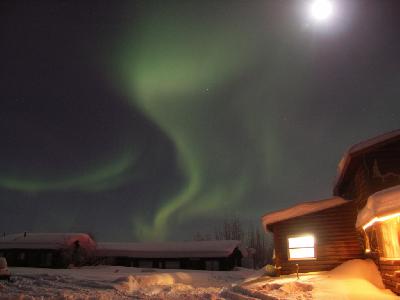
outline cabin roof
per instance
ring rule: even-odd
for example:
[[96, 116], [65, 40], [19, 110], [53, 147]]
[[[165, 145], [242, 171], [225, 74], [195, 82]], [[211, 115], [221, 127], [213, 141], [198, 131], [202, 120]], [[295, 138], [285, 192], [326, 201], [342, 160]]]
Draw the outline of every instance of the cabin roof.
[[364, 207], [358, 214], [356, 223], [356, 227], [358, 228], [366, 224], [376, 217], [380, 217], [400, 212], [400, 200], [399, 202], [400, 194], [400, 185], [399, 185], [380, 191], [374, 194], [369, 197], [367, 203]]
[[112, 257], [116, 257], [120, 256], [124, 257], [147, 258], [180, 258], [213, 257], [227, 257], [232, 254], [236, 247], [241, 252], [243, 256], [247, 256], [247, 250], [241, 247], [241, 242], [236, 240], [216, 240], [214, 241], [201, 241], [179, 242], [148, 242], [126, 243], [98, 243], [96, 253], [97, 256]]
[[74, 242], [78, 240], [81, 246], [86, 247], [94, 247], [95, 243], [88, 234], [82, 233], [32, 233], [28, 232], [25, 237], [25, 233], [10, 234], [0, 237], [0, 249], [61, 249], [70, 247]]
[[395, 140], [400, 139], [400, 130], [395, 130], [375, 137], [361, 142], [354, 145], [347, 151], [345, 153], [338, 165], [337, 175], [334, 186], [334, 190], [333, 192], [335, 196], [343, 196], [342, 191], [343, 185], [349, 175], [351, 168], [355, 158], [369, 150], [380, 147]]
[[262, 218], [263, 227], [268, 229], [267, 226], [275, 223], [290, 219], [301, 216], [320, 211], [330, 208], [338, 206], [349, 202], [341, 197], [335, 197], [333, 198], [325, 199], [316, 201], [304, 202], [290, 207], [285, 209], [280, 210], [265, 214]]

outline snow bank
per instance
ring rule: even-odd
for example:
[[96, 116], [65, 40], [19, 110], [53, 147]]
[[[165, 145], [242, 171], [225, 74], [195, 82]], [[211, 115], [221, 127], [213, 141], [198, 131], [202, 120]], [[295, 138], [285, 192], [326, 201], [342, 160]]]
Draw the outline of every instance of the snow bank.
[[316, 212], [326, 209], [338, 206], [349, 202], [339, 197], [335, 197], [318, 201], [304, 202], [296, 205], [289, 208], [273, 212], [266, 214], [262, 217], [262, 221], [264, 228], [268, 225], [289, 219]]
[[385, 287], [382, 280], [381, 275], [376, 265], [373, 261], [369, 259], [365, 260], [357, 259], [353, 259], [355, 260], [350, 260], [340, 265], [331, 271], [329, 273], [329, 277], [337, 279], [347, 279], [352, 278], [361, 279], [367, 281], [375, 286], [380, 289], [384, 289]]
[[315, 283], [314, 295], [315, 299], [364, 300], [389, 300], [400, 299], [389, 290], [384, 287], [381, 276], [375, 263], [370, 260], [357, 260], [351, 260], [344, 263], [328, 273], [326, 277]]
[[362, 210], [358, 213], [356, 224], [357, 228], [362, 226], [366, 224], [376, 217], [380, 217], [391, 214], [395, 213], [400, 212], [400, 185], [398, 185], [393, 187], [380, 191], [374, 194], [369, 197], [367, 203]]
[[290, 275], [274, 278], [266, 276], [255, 279], [251, 275], [251, 280], [247, 280], [230, 290], [225, 292], [228, 297], [240, 299], [241, 295], [258, 299], [265, 299], [274, 300], [283, 299], [292, 300], [305, 299], [328, 300], [389, 300], [400, 299], [389, 290], [385, 289], [378, 269], [372, 260], [357, 260], [348, 261], [329, 272], [313, 272], [301, 274], [299, 279], [294, 275]]
[[149, 299], [172, 299], [176, 300], [207, 299], [239, 299], [300, 300], [310, 299], [321, 300], [394, 300], [399, 298], [390, 291], [383, 289], [383, 284], [376, 266], [369, 260], [351, 260], [331, 271], [300, 274], [300, 280], [294, 275], [275, 277], [262, 276], [256, 279], [254, 270], [241, 269], [234, 271], [158, 270], [149, 273], [147, 269], [124, 267], [103, 266], [68, 269], [54, 269], [10, 268], [13, 275], [13, 282], [0, 282], [0, 299]]
[[353, 153], [358, 152], [376, 145], [379, 144], [383, 143], [389, 140], [396, 138], [400, 135], [400, 130], [394, 130], [369, 139], [356, 144], [349, 149], [348, 153], [352, 154]]
[[335, 279], [321, 281], [315, 284], [315, 289], [313, 293], [313, 298], [319, 300], [398, 300], [399, 298], [389, 290], [379, 289], [367, 281], [360, 279], [354, 279], [338, 280], [333, 280]]
[[152, 270], [128, 267], [102, 266], [90, 267], [68, 269], [15, 268], [11, 268], [13, 282], [0, 282], [0, 299], [67, 299], [71, 300], [78, 299], [172, 299], [177, 300], [202, 299], [220, 299], [219, 295], [222, 289], [238, 283], [251, 274], [254, 270], [242, 269], [235, 271], [226, 271], [166, 270], [156, 269]]
[[315, 275], [308, 274], [303, 276], [298, 281], [296, 275], [283, 276], [278, 278], [274, 277], [274, 278], [266, 276], [251, 281], [247, 280], [242, 284], [234, 287], [229, 291], [225, 291], [223, 295], [228, 299], [247, 299], [240, 296], [250, 297], [250, 299], [258, 299], [279, 300], [283, 299], [288, 300], [294, 300], [313, 299], [312, 293], [313, 293], [314, 286], [310, 279], [319, 276]]

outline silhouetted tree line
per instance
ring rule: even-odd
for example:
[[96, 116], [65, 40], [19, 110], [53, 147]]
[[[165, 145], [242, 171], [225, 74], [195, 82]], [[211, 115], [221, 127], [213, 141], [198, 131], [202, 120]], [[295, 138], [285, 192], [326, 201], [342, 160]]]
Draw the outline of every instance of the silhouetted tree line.
[[215, 226], [214, 229], [213, 234], [196, 232], [192, 239], [200, 241], [203, 240], [238, 240], [242, 242], [242, 245], [248, 248], [249, 252], [253, 259], [253, 267], [257, 269], [272, 263], [273, 247], [272, 239], [258, 226], [255, 226], [254, 223], [250, 223], [246, 226], [244, 226], [242, 221], [237, 217], [232, 217], [224, 220], [219, 226]]

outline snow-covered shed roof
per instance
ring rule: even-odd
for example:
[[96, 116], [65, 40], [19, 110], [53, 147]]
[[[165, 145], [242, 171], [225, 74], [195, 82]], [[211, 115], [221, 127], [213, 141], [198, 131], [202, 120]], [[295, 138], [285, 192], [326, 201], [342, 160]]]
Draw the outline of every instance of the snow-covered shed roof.
[[33, 233], [27, 232], [26, 234], [24, 233], [11, 234], [0, 237], [0, 249], [60, 249], [67, 248], [73, 245], [74, 242], [79, 241], [80, 245], [85, 248], [94, 248], [96, 244], [95, 243], [88, 234], [82, 233]]
[[316, 201], [304, 202], [285, 209], [280, 210], [265, 214], [262, 218], [262, 222], [264, 229], [268, 225], [276, 223], [282, 221], [297, 217], [316, 212], [330, 208], [341, 205], [349, 202], [344, 199], [339, 197], [332, 198]]
[[148, 242], [126, 243], [98, 243], [97, 246], [96, 255], [102, 257], [116, 257], [120, 256], [124, 257], [147, 258], [185, 258], [216, 257], [227, 257], [232, 254], [236, 247], [241, 252], [243, 256], [247, 256], [247, 253], [245, 249], [241, 247], [240, 241], [232, 240], [215, 240], [213, 241], [199, 241], [177, 242]]
[[365, 151], [376, 147], [376, 148], [381, 146], [392, 141], [400, 138], [400, 129], [398, 130], [392, 131], [375, 137], [361, 142], [354, 145], [346, 152], [338, 164], [337, 175], [334, 186], [334, 195], [340, 196], [340, 188], [343, 181], [351, 163], [352, 159]]
[[365, 225], [371, 221], [375, 218], [377, 218], [398, 213], [400, 212], [400, 185], [398, 185], [393, 187], [380, 191], [374, 194], [369, 197], [367, 203], [364, 208], [360, 210], [357, 217], [356, 226], [358, 228]]

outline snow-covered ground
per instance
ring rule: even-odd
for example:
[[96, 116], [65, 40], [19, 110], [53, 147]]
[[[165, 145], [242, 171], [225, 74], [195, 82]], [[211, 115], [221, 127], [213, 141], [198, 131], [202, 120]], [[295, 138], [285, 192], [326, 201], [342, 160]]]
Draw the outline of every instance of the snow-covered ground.
[[253, 270], [243, 269], [236, 271], [211, 271], [177, 270], [146, 269], [110, 266], [99, 266], [74, 269], [52, 269], [30, 268], [10, 268], [13, 276], [12, 282], [0, 282], [0, 299], [133, 299], [217, 299], [222, 288], [242, 281], [253, 273]]
[[400, 298], [384, 288], [380, 275], [373, 261], [355, 260], [348, 262], [329, 272], [300, 274], [300, 280], [294, 275], [283, 276], [275, 278], [264, 276], [262, 270], [257, 271], [242, 269], [235, 271], [225, 271], [163, 270], [104, 266], [57, 270], [53, 269], [11, 268], [13, 276], [13, 282], [0, 282], [0, 299], [172, 299], [222, 299], [245, 300], [266, 299], [270, 300], [281, 299], [356, 300], [362, 299], [381, 300], [391, 300]]
[[357, 259], [348, 261], [329, 272], [314, 272], [301, 274], [298, 280], [296, 275], [288, 275], [275, 278], [254, 276], [249, 278], [243, 283], [234, 287], [229, 291], [226, 292], [231, 299], [238, 299], [242, 300], [241, 296], [246, 295], [251, 297], [250, 299], [263, 299], [273, 300], [277, 299], [300, 300], [308, 299], [329, 300], [399, 300], [399, 297], [394, 294], [389, 290], [385, 289], [379, 272], [375, 264], [370, 260], [364, 260]]

